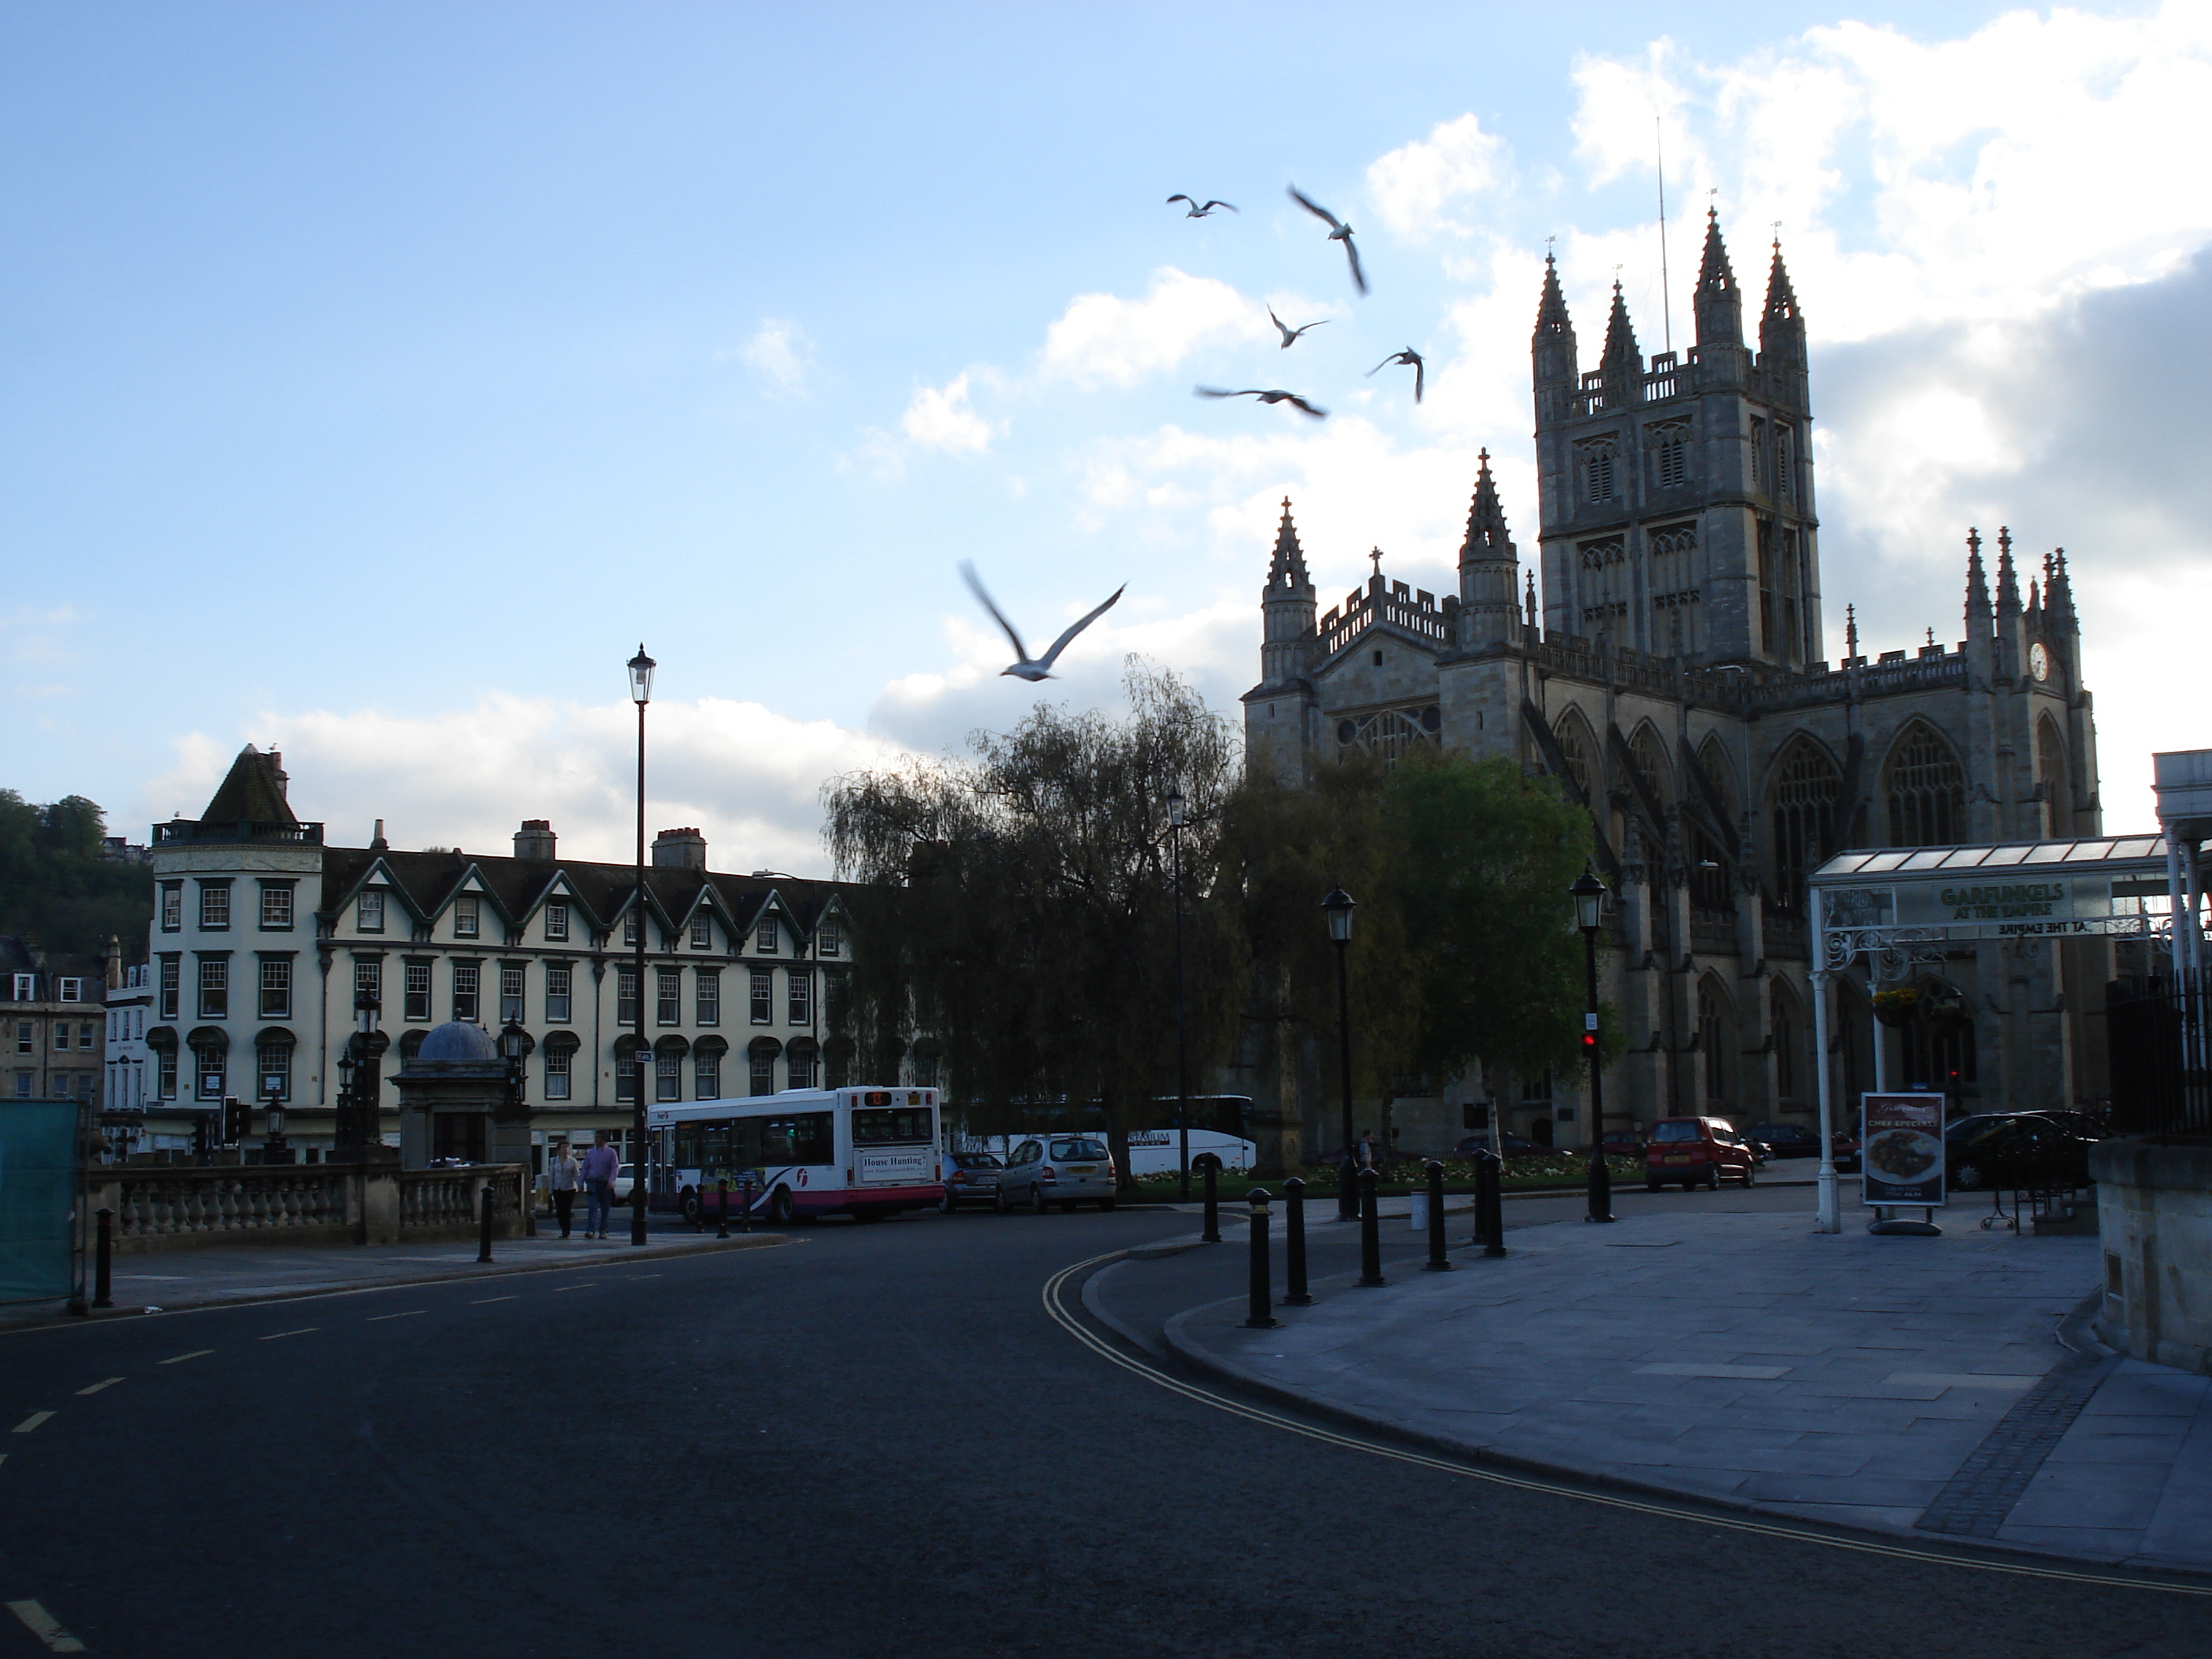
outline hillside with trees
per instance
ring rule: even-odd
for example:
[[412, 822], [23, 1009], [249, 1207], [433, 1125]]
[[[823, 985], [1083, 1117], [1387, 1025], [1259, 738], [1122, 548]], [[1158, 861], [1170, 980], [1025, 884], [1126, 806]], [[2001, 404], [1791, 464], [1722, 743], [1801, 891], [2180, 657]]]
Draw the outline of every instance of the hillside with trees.
[[102, 810], [95, 802], [74, 795], [49, 805], [29, 804], [14, 789], [0, 789], [0, 934], [28, 934], [49, 951], [96, 955], [110, 935], [121, 939], [126, 963], [143, 957], [153, 911], [153, 875], [149, 866], [103, 856], [106, 828]]

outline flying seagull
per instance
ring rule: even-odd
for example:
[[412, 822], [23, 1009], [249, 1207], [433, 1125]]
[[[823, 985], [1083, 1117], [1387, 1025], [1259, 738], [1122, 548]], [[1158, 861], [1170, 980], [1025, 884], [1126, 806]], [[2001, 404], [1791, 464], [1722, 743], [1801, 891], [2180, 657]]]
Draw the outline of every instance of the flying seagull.
[[1381, 368], [1396, 364], [1404, 364], [1414, 367], [1416, 373], [1416, 401], [1418, 404], [1422, 400], [1425, 381], [1425, 361], [1421, 355], [1408, 348], [1388, 357], [1367, 373], [1370, 377], [1379, 372]]
[[1233, 204], [1218, 200], [1208, 200], [1202, 204], [1189, 196], [1178, 193], [1166, 199], [1169, 205], [1180, 201], [1189, 204], [1186, 217], [1200, 218], [1210, 216], [1216, 208], [1224, 208], [1232, 212], [1239, 211]]
[[1050, 672], [1056, 659], [1078, 635], [1118, 601], [1127, 586], [1117, 589], [1109, 599], [1066, 629], [1040, 659], [1031, 659], [1023, 640], [983, 586], [972, 564], [963, 561], [959, 568], [972, 592], [1000, 626], [1012, 646], [1018, 660], [1000, 672], [1034, 682], [1053, 677]]
[[1288, 186], [1288, 194], [1303, 207], [1331, 227], [1328, 240], [1342, 241], [1350, 264], [1352, 276], [1358, 291], [1364, 295], [1368, 292], [1368, 286], [1352, 238], [1353, 228], [1302, 193], [1294, 186]]
[[1232, 391], [1200, 386], [1194, 388], [1197, 395], [1215, 398], [1224, 398], [1248, 395], [1255, 397], [1263, 404], [1287, 403], [1309, 416], [1317, 418], [1326, 418], [1327, 411], [1294, 393], [1281, 390], [1246, 389]]
[[1294, 330], [1285, 325], [1270, 307], [1268, 314], [1282, 335], [1281, 349], [1287, 349], [1300, 337], [1313, 327], [1322, 325], [1330, 319], [1319, 319]]

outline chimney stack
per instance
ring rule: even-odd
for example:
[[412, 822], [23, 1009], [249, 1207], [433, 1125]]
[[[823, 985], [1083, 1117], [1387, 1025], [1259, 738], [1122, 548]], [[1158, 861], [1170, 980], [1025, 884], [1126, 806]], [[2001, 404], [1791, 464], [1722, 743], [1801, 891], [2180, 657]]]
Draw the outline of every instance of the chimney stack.
[[699, 829], [688, 827], [662, 830], [656, 836], [652, 850], [652, 864], [656, 867], [680, 868], [703, 871], [707, 868], [707, 842]]
[[524, 820], [514, 838], [514, 855], [518, 859], [550, 860], [556, 857], [556, 837], [549, 820]]

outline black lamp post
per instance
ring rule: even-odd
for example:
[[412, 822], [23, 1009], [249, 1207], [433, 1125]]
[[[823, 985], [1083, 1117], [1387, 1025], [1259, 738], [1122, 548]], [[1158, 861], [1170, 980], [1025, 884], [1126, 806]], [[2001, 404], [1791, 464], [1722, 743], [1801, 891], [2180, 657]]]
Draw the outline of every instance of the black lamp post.
[[1589, 1067], [1590, 1155], [1588, 1168], [1588, 1221], [1610, 1223], [1610, 1181], [1604, 1146], [1596, 945], [1607, 888], [1588, 866], [1570, 889], [1576, 907], [1577, 922], [1585, 940], [1587, 997], [1583, 1044]]
[[264, 1164], [280, 1164], [289, 1161], [283, 1133], [284, 1113], [283, 1086], [284, 1079], [281, 1074], [269, 1073], [262, 1078], [265, 1118]]
[[1191, 1196], [1185, 983], [1184, 978], [1182, 832], [1186, 822], [1184, 798], [1178, 784], [1171, 784], [1166, 799], [1172, 845], [1174, 892], [1175, 986], [1178, 1101], [1179, 1157], [1182, 1201], [1188, 1203]]
[[1334, 887], [1322, 902], [1335, 954], [1339, 995], [1342, 1156], [1338, 1184], [1340, 1219], [1355, 1221], [1359, 1214], [1355, 1185], [1356, 1163], [1353, 1149], [1354, 1136], [1347, 972], [1346, 962], [1355, 900], [1340, 887]]
[[353, 1097], [353, 1085], [356, 1063], [349, 1049], [343, 1052], [336, 1066], [340, 1079], [333, 1151], [343, 1162], [346, 1153], [357, 1152], [363, 1141], [356, 1119], [356, 1107]]
[[503, 1026], [500, 1041], [501, 1052], [507, 1065], [507, 1079], [510, 1104], [520, 1103], [523, 1097], [523, 1063], [527, 1035], [518, 1021], [510, 1020]]
[[632, 696], [638, 712], [635, 865], [634, 905], [635, 995], [634, 1005], [634, 1103], [631, 1154], [633, 1165], [631, 1243], [635, 1247], [647, 1244], [647, 1169], [646, 1081], [646, 817], [645, 814], [646, 716], [656, 663], [640, 646], [639, 653], [627, 664]]

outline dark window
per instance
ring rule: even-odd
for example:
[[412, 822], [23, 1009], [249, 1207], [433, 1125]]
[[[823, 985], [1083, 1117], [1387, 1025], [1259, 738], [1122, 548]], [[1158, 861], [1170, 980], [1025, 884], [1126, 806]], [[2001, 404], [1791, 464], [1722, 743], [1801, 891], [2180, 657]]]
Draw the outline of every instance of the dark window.
[[806, 1025], [811, 1021], [811, 977], [809, 972], [795, 968], [787, 971], [788, 1022], [794, 1025]]
[[640, 988], [637, 970], [633, 968], [623, 968], [617, 970], [617, 1024], [634, 1027], [639, 1018], [639, 1003]]
[[291, 1012], [292, 990], [292, 963], [288, 959], [262, 961], [259, 965], [259, 1013], [261, 1018], [289, 1018]]
[[476, 1024], [479, 1015], [480, 969], [477, 964], [456, 963], [453, 969], [453, 1018], [459, 1023]]
[[702, 951], [711, 950], [713, 944], [711, 918], [702, 916], [694, 920], [691, 925], [690, 937], [690, 948]]
[[544, 1053], [544, 1094], [548, 1100], [565, 1100], [570, 1098], [572, 1049], [565, 1045], [556, 1046], [549, 1042]]
[[720, 1098], [720, 1056], [715, 1054], [698, 1054], [695, 1055], [695, 1097], [702, 1101]]
[[695, 981], [695, 1002], [696, 1024], [703, 1026], [718, 1024], [720, 1017], [720, 975], [718, 970], [702, 970], [696, 971]]
[[674, 969], [661, 969], [657, 970], [656, 1022], [660, 1024], [672, 1025], [681, 1024], [681, 970]]
[[741, 1165], [772, 1168], [781, 1166], [830, 1164], [834, 1159], [834, 1114], [825, 1111], [794, 1114], [781, 1117], [739, 1119], [734, 1126]]
[[1963, 776], [1954, 750], [1931, 727], [1916, 720], [1900, 741], [1889, 763], [1886, 782], [1890, 827], [1889, 845], [1900, 848], [1949, 845], [1960, 842], [1964, 814]]
[[356, 928], [361, 933], [381, 933], [385, 930], [386, 896], [382, 890], [364, 890], [358, 897], [356, 908]]
[[839, 925], [834, 920], [825, 920], [820, 924], [817, 933], [817, 952], [823, 957], [834, 957], [841, 953], [842, 943]]
[[774, 1050], [756, 1050], [750, 1054], [750, 1093], [755, 1096], [772, 1095], [775, 1092], [774, 1072], [775, 1054]]
[[355, 1006], [356, 1010], [381, 1008], [381, 963], [378, 961], [357, 961], [354, 969]]
[[266, 931], [289, 931], [294, 924], [294, 888], [290, 883], [264, 884], [260, 889], [261, 904], [260, 928]]
[[198, 1017], [204, 1019], [222, 1019], [228, 1018], [228, 960], [222, 958], [201, 959], [198, 975]]
[[291, 1094], [291, 1076], [294, 1045], [288, 1043], [272, 1043], [260, 1046], [257, 1051], [256, 1094], [258, 1097], [289, 1100]]
[[160, 926], [162, 932], [178, 932], [181, 927], [182, 883], [172, 881], [161, 884]]
[[797, 1089], [814, 1087], [815, 1049], [810, 1042], [795, 1042], [787, 1052], [787, 1087]]
[[618, 1102], [635, 1103], [638, 1097], [639, 1076], [642, 1068], [638, 1057], [632, 1055], [617, 1059], [616, 1065], [616, 1097]]
[[179, 1018], [180, 960], [177, 955], [165, 954], [160, 960], [158, 1018], [171, 1021]]
[[750, 1024], [766, 1024], [773, 1022], [772, 1000], [773, 974], [767, 970], [751, 970], [750, 989]]
[[526, 969], [521, 964], [502, 964], [500, 969], [500, 1017], [502, 1023], [520, 1023], [524, 1017]]
[[226, 931], [230, 924], [230, 884], [228, 881], [213, 882], [203, 880], [200, 884], [200, 909], [199, 926], [203, 931]]
[[1777, 894], [1779, 903], [1795, 911], [1804, 904], [1806, 878], [1832, 854], [1836, 846], [1832, 816], [1842, 779], [1833, 763], [1818, 744], [1801, 736], [1788, 748], [1777, 774], [1772, 814]]
[[681, 1082], [680, 1071], [682, 1054], [672, 1051], [664, 1051], [656, 1054], [656, 1101], [663, 1103], [678, 1102], [681, 1098]]
[[855, 1145], [925, 1142], [934, 1140], [933, 1111], [928, 1107], [903, 1107], [900, 1108], [857, 1109], [853, 1114], [853, 1138]]
[[1698, 1035], [1702, 1061], [1700, 1068], [1706, 1101], [1717, 1107], [1726, 1102], [1729, 1077], [1729, 1022], [1724, 1005], [1708, 988], [1700, 987], [1698, 1000]]
[[552, 963], [546, 967], [546, 1018], [549, 1023], [566, 1024], [572, 1018], [573, 968], [568, 964]]
[[757, 935], [757, 951], [761, 954], [775, 954], [778, 950], [778, 927], [775, 916], [770, 914], [763, 916], [759, 922]]
[[569, 935], [569, 906], [566, 902], [550, 902], [545, 908], [544, 927], [545, 937], [550, 941], [566, 941]]
[[427, 963], [410, 962], [404, 965], [404, 1018], [410, 1021], [428, 1021], [431, 1017], [431, 965]]

